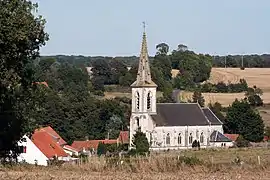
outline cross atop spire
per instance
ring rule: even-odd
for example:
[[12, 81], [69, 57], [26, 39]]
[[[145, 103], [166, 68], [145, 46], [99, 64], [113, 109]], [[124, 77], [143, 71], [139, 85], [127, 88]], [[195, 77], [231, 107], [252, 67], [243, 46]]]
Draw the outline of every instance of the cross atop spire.
[[146, 26], [144, 21], [143, 20], [143, 24], [144, 34], [146, 31], [145, 30]]
[[137, 77], [136, 81], [130, 86], [134, 87], [138, 86], [141, 87], [145, 86], [150, 87], [157, 87], [157, 85], [152, 81], [151, 77], [149, 61], [148, 56], [147, 42], [146, 37], [145, 26], [145, 22], [143, 22], [143, 29], [144, 27], [143, 38], [141, 48], [139, 63], [138, 71], [137, 76]]

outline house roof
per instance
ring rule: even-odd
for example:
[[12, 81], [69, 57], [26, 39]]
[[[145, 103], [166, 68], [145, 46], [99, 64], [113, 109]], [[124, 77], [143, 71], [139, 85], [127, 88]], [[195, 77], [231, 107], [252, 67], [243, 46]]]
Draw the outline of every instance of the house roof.
[[49, 87], [47, 82], [35, 82], [32, 84], [41, 84], [47, 86], [45, 87]]
[[231, 140], [234, 141], [236, 141], [239, 136], [239, 134], [224, 134], [224, 136], [225, 136]]
[[208, 108], [202, 108], [203, 111], [205, 115], [211, 123], [211, 125], [222, 125], [223, 124], [211, 110], [207, 107]]
[[213, 131], [213, 132], [210, 136], [210, 142], [232, 142], [232, 140], [231, 140], [221, 133], [217, 131]]
[[119, 137], [118, 138], [120, 142], [124, 144], [129, 143], [129, 131], [120, 131]]
[[44, 131], [39, 131], [41, 132], [36, 132], [33, 134], [31, 139], [33, 142], [47, 158], [53, 158], [54, 156], [61, 157], [66, 157], [68, 156], [59, 144], [54, 140], [53, 139], [48, 133]]
[[47, 132], [58, 144], [62, 146], [63, 145], [67, 144], [66, 141], [64, 141], [61, 137], [52, 127], [48, 126], [46, 127], [41, 128], [34, 130], [37, 132]]
[[80, 151], [84, 149], [84, 148], [87, 149], [97, 149], [99, 142], [101, 142], [105, 144], [113, 144], [117, 143], [117, 140], [89, 140], [85, 141], [74, 141], [71, 146], [74, 148], [78, 149]]
[[151, 115], [151, 116], [158, 126], [192, 126], [209, 125], [209, 121], [208, 120], [204, 114], [199, 104], [195, 103], [157, 103], [157, 114], [155, 115]]

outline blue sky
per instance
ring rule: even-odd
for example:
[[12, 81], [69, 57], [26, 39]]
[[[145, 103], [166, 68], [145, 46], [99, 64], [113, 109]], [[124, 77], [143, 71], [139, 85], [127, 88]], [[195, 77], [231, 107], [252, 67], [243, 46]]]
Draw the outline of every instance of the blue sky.
[[198, 53], [207, 53], [217, 55], [233, 54], [270, 53], [270, 0], [264, 0], [165, 0], [75, 0], [33, 0], [39, 3], [39, 14], [43, 15], [47, 21], [46, 30], [50, 35], [50, 39], [46, 46], [41, 49], [41, 54], [45, 55], [68, 54], [66, 55], [115, 56], [138, 55], [143, 31], [142, 22], [146, 20], [146, 28], [148, 40], [149, 54], [152, 55], [156, 52], [155, 46], [159, 43], [164, 42], [168, 44], [171, 50], [176, 48], [178, 44], [185, 44], [192, 50]]

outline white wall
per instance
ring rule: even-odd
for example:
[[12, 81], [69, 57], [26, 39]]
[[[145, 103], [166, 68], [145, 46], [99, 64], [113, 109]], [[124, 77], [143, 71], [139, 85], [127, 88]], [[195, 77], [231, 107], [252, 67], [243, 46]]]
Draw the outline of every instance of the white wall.
[[[163, 126], [159, 126], [155, 128], [154, 127], [153, 138], [154, 142], [153, 140], [152, 146], [153, 148], [178, 149], [187, 148], [192, 146], [192, 142], [195, 140], [200, 141], [200, 137], [203, 133], [203, 142], [200, 142], [200, 146], [203, 147], [201, 148], [210, 146], [209, 138], [211, 134], [214, 130], [216, 130], [222, 133], [223, 133], [223, 130], [221, 125], [219, 126]], [[170, 137], [170, 143], [166, 145], [166, 139], [168, 133]], [[178, 137], [180, 133], [181, 135], [181, 144], [178, 144]], [[189, 141], [189, 138], [190, 134], [193, 136], [191, 144]]]
[[234, 143], [233, 145], [233, 142], [213, 142], [215, 143], [212, 142], [210, 143], [211, 147], [226, 148], [233, 147]]
[[[141, 113], [156, 114], [156, 88], [154, 87], [139, 87], [137, 88], [132, 88], [132, 113]], [[151, 92], [151, 108], [149, 111], [147, 108], [147, 98], [148, 92]], [[139, 94], [139, 109], [140, 107], [139, 111], [136, 106], [137, 98], [137, 91]]]
[[73, 154], [77, 156], [80, 154], [78, 152], [70, 149], [64, 146], [63, 149], [65, 152], [71, 156], [72, 156]]
[[[132, 140], [134, 135], [140, 126], [142, 132], [146, 133], [146, 137], [150, 140], [150, 132], [152, 132], [154, 130], [155, 124], [153, 120], [152, 119], [149, 114], [145, 113], [134, 113], [136, 114], [132, 114], [130, 120], [130, 130], [129, 128], [130, 134], [130, 146], [132, 142]], [[139, 127], [137, 124], [137, 117], [139, 121]]]
[[21, 153], [18, 157], [18, 161], [20, 162], [25, 161], [27, 163], [31, 164], [35, 164], [37, 159], [37, 165], [41, 165], [46, 166], [48, 165], [47, 161], [48, 159], [38, 148], [27, 136], [24, 136], [22, 137], [26, 139], [26, 142], [18, 142], [18, 145], [21, 146], [26, 146], [26, 153]]

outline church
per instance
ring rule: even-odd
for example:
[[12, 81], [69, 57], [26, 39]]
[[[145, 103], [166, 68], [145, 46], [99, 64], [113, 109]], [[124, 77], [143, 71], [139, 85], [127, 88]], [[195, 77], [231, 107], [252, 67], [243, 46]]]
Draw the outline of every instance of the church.
[[129, 129], [130, 133], [130, 147], [132, 147], [132, 139], [137, 130], [140, 130], [145, 133], [150, 145], [150, 150], [166, 150], [170, 149], [172, 150], [192, 148], [192, 144], [195, 140], [200, 142], [200, 148], [215, 147], [229, 147], [233, 145], [232, 141], [223, 135], [223, 125], [222, 123], [209, 108], [201, 108], [198, 103], [156, 103], [156, 97], [157, 85], [152, 81], [148, 55], [146, 35], [144, 30], [140, 54], [138, 71], [136, 81], [131, 85], [132, 93], [132, 106]]

